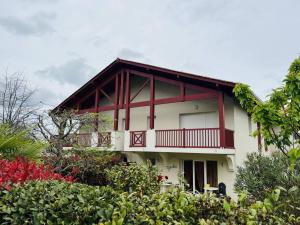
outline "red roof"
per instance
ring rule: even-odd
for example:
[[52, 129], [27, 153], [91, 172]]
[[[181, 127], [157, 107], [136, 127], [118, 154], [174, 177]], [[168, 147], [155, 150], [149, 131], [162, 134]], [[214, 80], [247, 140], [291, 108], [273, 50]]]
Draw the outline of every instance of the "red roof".
[[141, 63], [122, 59], [118, 58], [110, 64], [95, 76], [76, 91], [72, 94], [54, 109], [60, 108], [64, 108], [69, 107], [74, 104], [74, 99], [81, 96], [83, 94], [91, 87], [96, 83], [100, 83], [102, 78], [106, 74], [110, 74], [115, 71], [121, 68], [129, 68], [137, 70], [142, 70], [142, 71], [160, 75], [161, 76], [174, 76], [174, 79], [179, 78], [189, 79], [192, 83], [196, 82], [200, 82], [204, 84], [215, 88], [222, 89], [230, 93], [231, 93], [236, 83], [219, 79], [212, 78], [205, 76], [188, 73], [169, 69], [151, 65]]

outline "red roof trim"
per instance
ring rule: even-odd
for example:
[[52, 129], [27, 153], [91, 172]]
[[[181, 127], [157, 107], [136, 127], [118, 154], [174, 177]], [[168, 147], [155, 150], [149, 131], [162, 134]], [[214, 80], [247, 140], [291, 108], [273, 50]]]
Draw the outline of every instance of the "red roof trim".
[[236, 83], [219, 79], [212, 78], [205, 76], [188, 73], [169, 69], [161, 67], [151, 65], [132, 61], [117, 58], [116, 60], [115, 60], [106, 67], [91, 79], [88, 81], [81, 87], [62, 102], [57, 106], [53, 109], [55, 110], [61, 107], [69, 101], [75, 96], [83, 90], [97, 79], [106, 72], [115, 66], [115, 65], [120, 64], [129, 65], [138, 67], [143, 68], [147, 70], [152, 70], [160, 72], [174, 75], [179, 76], [181, 76], [206, 82], [213, 83], [225, 86], [232, 88], [234, 87]]

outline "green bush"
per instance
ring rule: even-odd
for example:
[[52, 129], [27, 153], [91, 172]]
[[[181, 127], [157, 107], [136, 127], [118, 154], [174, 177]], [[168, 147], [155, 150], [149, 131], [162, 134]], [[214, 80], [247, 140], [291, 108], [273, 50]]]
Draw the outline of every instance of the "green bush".
[[236, 179], [235, 186], [236, 191], [240, 192], [244, 190], [248, 192], [251, 197], [255, 200], [262, 200], [268, 196], [275, 188], [279, 188], [282, 190], [281, 197], [282, 202], [286, 206], [285, 211], [290, 211], [293, 213], [300, 213], [300, 168], [297, 164], [294, 170], [290, 170], [289, 165], [289, 161], [287, 157], [282, 154], [278, 153], [274, 154], [270, 157], [261, 155], [256, 153], [252, 153], [247, 156], [247, 160], [245, 161], [243, 166], [238, 168]]
[[12, 192], [4, 191], [0, 192], [0, 224], [85, 224], [95, 224], [101, 221], [106, 221], [110, 219], [113, 209], [111, 202], [114, 198], [112, 189], [108, 187], [96, 187], [75, 183], [53, 182], [31, 182], [27, 183], [22, 186], [16, 186], [10, 191]]
[[41, 142], [33, 140], [33, 139], [29, 137], [29, 133], [28, 130], [16, 130], [8, 125], [4, 124], [0, 124], [0, 157], [4, 157], [3, 158], [12, 160], [19, 156], [24, 158], [31, 159], [38, 159], [40, 156], [41, 151], [45, 148], [45, 144]]
[[72, 175], [76, 180], [78, 182], [91, 185], [99, 185], [103, 186], [107, 185], [107, 179], [106, 175], [105, 170], [123, 162], [123, 156], [121, 153], [109, 151], [103, 151], [92, 149], [87, 149], [83, 150], [79, 149], [74, 149], [65, 151], [62, 157], [52, 156], [43, 157], [46, 164], [55, 166], [57, 172], [64, 176]]
[[108, 184], [117, 190], [127, 192], [137, 192], [141, 195], [145, 194], [147, 195], [159, 192], [160, 186], [157, 180], [158, 175], [158, 171], [156, 167], [153, 167], [148, 161], [147, 165], [143, 164], [139, 164], [133, 163], [127, 164], [117, 165], [111, 168], [106, 169], [106, 173], [108, 181]]
[[160, 224], [164, 225], [171, 224], [248, 224], [299, 224], [300, 217], [292, 214], [277, 214], [282, 207], [279, 203], [280, 191], [276, 190], [265, 200], [252, 203], [248, 199], [246, 194], [241, 194], [240, 198], [238, 203], [228, 199], [217, 198], [212, 195], [205, 195], [197, 196], [179, 189], [174, 189], [166, 193], [158, 193], [142, 196], [138, 193], [119, 192], [109, 187], [99, 187], [73, 183], [64, 183], [52, 181], [53, 182], [33, 182], [27, 183], [22, 186], [14, 186], [11, 192], [5, 191], [0, 192], [0, 224], [66, 224], [103, 224], [107, 225], [136, 224]]

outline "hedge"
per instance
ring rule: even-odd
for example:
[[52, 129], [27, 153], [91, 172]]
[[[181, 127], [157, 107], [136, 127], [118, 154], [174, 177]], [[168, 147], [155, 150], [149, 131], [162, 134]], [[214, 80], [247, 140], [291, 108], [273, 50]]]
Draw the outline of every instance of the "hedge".
[[292, 215], [280, 214], [280, 204], [278, 204], [279, 194], [278, 190], [274, 192], [271, 197], [263, 201], [252, 203], [248, 201], [247, 195], [242, 194], [238, 203], [228, 199], [219, 198], [207, 195], [197, 196], [179, 189], [175, 189], [166, 193], [157, 193], [149, 196], [134, 192], [130, 194], [126, 192], [119, 192], [114, 190], [110, 187], [104, 187], [88, 186], [83, 184], [54, 181], [40, 182], [28, 182], [23, 185], [15, 185], [11, 191], [3, 190], [0, 193], [0, 224], [7, 224], [101, 224], [110, 225], [133, 224], [201, 224], [199, 225], [211, 224], [299, 224], [300, 220], [300, 216]]

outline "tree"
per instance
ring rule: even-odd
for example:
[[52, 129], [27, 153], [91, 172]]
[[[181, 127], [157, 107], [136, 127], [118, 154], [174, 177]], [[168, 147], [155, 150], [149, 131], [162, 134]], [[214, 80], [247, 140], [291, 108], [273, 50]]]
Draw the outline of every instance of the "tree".
[[37, 119], [36, 130], [49, 144], [48, 153], [54, 154], [55, 156], [60, 157], [64, 146], [69, 143], [72, 142], [72, 138], [74, 138], [74, 134], [76, 134], [85, 126], [92, 124], [93, 120], [95, 117], [91, 114], [84, 114], [82, 115], [76, 114], [74, 110], [65, 110], [61, 111], [51, 111], [38, 115]]
[[300, 157], [300, 81], [300, 57], [297, 57], [291, 65], [281, 87], [274, 89], [268, 97], [267, 101], [263, 102], [258, 100], [250, 89], [248, 85], [242, 84], [237, 84], [233, 91], [243, 108], [253, 117], [254, 121], [260, 124], [260, 130], [255, 133], [259, 132], [263, 135], [264, 141], [266, 145], [274, 145], [285, 155], [289, 157], [291, 163], [291, 167], [295, 166], [296, 162]]
[[32, 121], [33, 115], [36, 113], [37, 109], [36, 105], [33, 104], [32, 98], [34, 94], [34, 90], [31, 90], [28, 86], [22, 74], [21, 73], [17, 73], [10, 75], [6, 72], [4, 76], [3, 82], [0, 82], [0, 123], [7, 124], [11, 127], [16, 129], [21, 128], [26, 128]]

